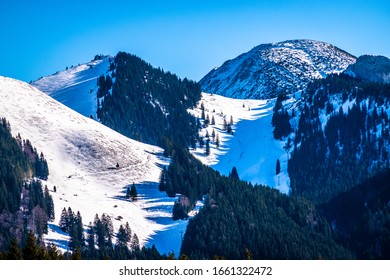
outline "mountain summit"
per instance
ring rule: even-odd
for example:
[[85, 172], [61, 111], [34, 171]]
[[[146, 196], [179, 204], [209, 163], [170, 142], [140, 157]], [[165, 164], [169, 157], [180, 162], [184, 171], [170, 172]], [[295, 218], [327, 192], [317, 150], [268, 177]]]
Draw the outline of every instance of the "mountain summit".
[[249, 98], [262, 99], [275, 97], [282, 92], [286, 92], [290, 93], [303, 88], [313, 79], [326, 77], [329, 74], [342, 72], [351, 64], [355, 63], [356, 58], [350, 54], [330, 44], [313, 40], [290, 40], [284, 42], [260, 45], [234, 59], [226, 61], [221, 67], [214, 69], [199, 81], [203, 91], [222, 95], [235, 98]]

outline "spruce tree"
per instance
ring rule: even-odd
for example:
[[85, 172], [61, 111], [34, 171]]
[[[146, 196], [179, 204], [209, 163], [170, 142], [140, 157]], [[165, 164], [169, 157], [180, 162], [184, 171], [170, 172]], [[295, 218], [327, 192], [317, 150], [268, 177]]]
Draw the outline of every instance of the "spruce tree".
[[231, 174], [230, 172], [229, 176], [234, 179], [239, 180], [239, 177], [238, 172], [235, 166], [232, 168]]
[[216, 147], [219, 148], [220, 144], [219, 134], [217, 132], [216, 139]]
[[207, 137], [205, 149], [205, 154], [206, 156], [210, 155], [210, 141]]
[[26, 260], [38, 260], [39, 258], [40, 252], [39, 248], [37, 244], [37, 241], [32, 231], [29, 231], [26, 242], [25, 246], [23, 248], [23, 259]]
[[134, 234], [131, 241], [131, 245], [130, 246], [133, 251], [140, 251], [140, 245], [138, 237], [136, 234]]
[[16, 238], [13, 238], [11, 241], [11, 243], [7, 253], [5, 255], [6, 259], [9, 260], [21, 260], [22, 258], [22, 254], [21, 252], [17, 241]]
[[276, 164], [276, 175], [278, 175], [281, 171], [281, 167], [279, 159], [277, 159]]
[[61, 213], [59, 224], [60, 229], [65, 232], [67, 232], [67, 227], [69, 222], [68, 213], [64, 207]]
[[130, 193], [131, 198], [133, 201], [137, 200], [138, 195], [135, 184], [133, 183], [131, 188]]

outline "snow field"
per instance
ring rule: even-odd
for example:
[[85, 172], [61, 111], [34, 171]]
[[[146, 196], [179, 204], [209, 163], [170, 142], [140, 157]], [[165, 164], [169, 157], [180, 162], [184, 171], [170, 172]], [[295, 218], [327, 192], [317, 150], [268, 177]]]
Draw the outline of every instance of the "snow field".
[[[195, 150], [191, 150], [192, 154], [203, 163], [219, 171], [221, 174], [228, 175], [235, 166], [241, 179], [257, 184], [261, 184], [276, 188], [284, 193], [288, 193], [290, 183], [287, 168], [288, 153], [284, 149], [285, 141], [279, 141], [274, 139], [273, 134], [273, 128], [271, 124], [272, 115], [275, 99], [265, 100], [235, 99], [214, 94], [202, 93], [202, 98], [197, 107], [189, 112], [199, 119], [201, 116], [201, 103], [205, 108], [205, 116], [209, 115], [210, 121], [213, 115], [217, 124], [202, 129], [199, 135], [206, 136], [206, 129], [211, 137], [213, 128], [220, 139], [220, 146], [218, 149], [210, 136], [210, 155], [206, 156], [204, 149], [200, 149], [199, 144]], [[233, 119], [233, 129], [234, 135], [229, 134], [223, 130], [224, 118], [228, 123], [232, 115]], [[281, 164], [281, 173], [276, 176], [276, 160], [279, 159]]]

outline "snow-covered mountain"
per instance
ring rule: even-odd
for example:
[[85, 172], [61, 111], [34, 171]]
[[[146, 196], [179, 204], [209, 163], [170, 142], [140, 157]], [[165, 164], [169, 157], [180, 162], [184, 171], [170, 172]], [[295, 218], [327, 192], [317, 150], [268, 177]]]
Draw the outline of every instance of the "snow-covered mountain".
[[[66, 238], [56, 232], [61, 210], [65, 207], [71, 207], [73, 211], [80, 211], [85, 225], [94, 220], [95, 214], [107, 214], [112, 218], [116, 231], [121, 224], [128, 222], [134, 233], [138, 235], [141, 245], [146, 243], [148, 239], [157, 232], [171, 227], [173, 223], [160, 222], [159, 217], [166, 219], [171, 213], [158, 210], [173, 205], [174, 198], [169, 198], [163, 193], [156, 191], [162, 166], [167, 165], [168, 161], [162, 157], [162, 149], [158, 147], [144, 144], [130, 139], [87, 117], [81, 115], [61, 104], [32, 86], [23, 82], [0, 76], [0, 114], [10, 122], [14, 136], [20, 133], [22, 138], [30, 140], [39, 152], [43, 152], [48, 162], [50, 175], [45, 183], [51, 191], [55, 205], [56, 221], [50, 225], [51, 230], [47, 239], [61, 246], [61, 239]], [[134, 202], [125, 199], [126, 188], [132, 183], [136, 184], [141, 200]], [[55, 185], [57, 191], [53, 192]]]
[[105, 75], [109, 70], [110, 61], [114, 58], [108, 56], [100, 56], [95, 59], [87, 63], [84, 63], [77, 66], [68, 68], [62, 71], [59, 71], [52, 75], [43, 77], [33, 82], [32, 85], [66, 106], [87, 117], [92, 115], [96, 120], [97, 102], [97, 97], [96, 93], [98, 88], [97, 84], [97, 80], [101, 75]]
[[227, 61], [220, 67], [214, 69], [199, 81], [203, 91], [218, 94], [229, 97], [245, 99], [245, 98], [260, 99], [272, 98], [283, 92], [291, 93], [304, 88], [311, 80], [318, 78], [322, 78], [329, 74], [343, 72], [348, 66], [356, 61], [355, 57], [345, 52], [330, 44], [312, 40], [291, 40], [278, 43], [266, 44], [260, 45], [234, 59]]
[[354, 76], [373, 82], [386, 83], [390, 83], [390, 59], [383, 56], [364, 55], [359, 57], [358, 57], [355, 64], [351, 64], [345, 72], [351, 74]]

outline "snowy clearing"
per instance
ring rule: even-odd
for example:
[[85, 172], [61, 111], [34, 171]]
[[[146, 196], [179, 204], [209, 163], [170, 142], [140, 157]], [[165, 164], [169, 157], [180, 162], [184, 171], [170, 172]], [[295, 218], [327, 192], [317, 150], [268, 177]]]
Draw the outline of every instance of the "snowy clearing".
[[[288, 193], [290, 189], [290, 183], [287, 171], [287, 166], [288, 154], [284, 149], [285, 141], [279, 141], [274, 139], [273, 134], [273, 128], [271, 124], [272, 112], [276, 99], [264, 100], [237, 99], [229, 98], [214, 94], [202, 93], [202, 98], [196, 109], [188, 111], [199, 119], [202, 116], [201, 107], [202, 102], [205, 109], [205, 116], [209, 115], [209, 119], [215, 118], [215, 124], [202, 129], [201, 135], [204, 136], [208, 133], [211, 137], [213, 129], [217, 135], [218, 134], [220, 142], [219, 149], [216, 144], [210, 136], [210, 155], [206, 156], [204, 148], [202, 150], [198, 145], [196, 150], [191, 150], [192, 154], [204, 163], [212, 167], [225, 175], [229, 174], [234, 166], [235, 166], [241, 179], [257, 184], [267, 185], [271, 187], [279, 189], [282, 193]], [[229, 134], [223, 129], [224, 121], [230, 122], [232, 116], [233, 122], [233, 129], [234, 135]], [[279, 159], [281, 164], [281, 173], [276, 176], [276, 160]]]

